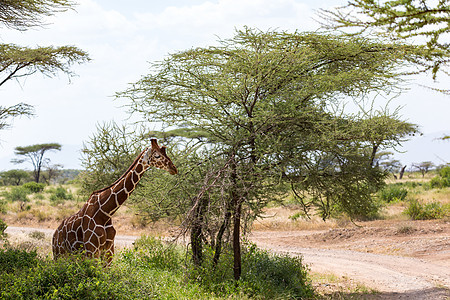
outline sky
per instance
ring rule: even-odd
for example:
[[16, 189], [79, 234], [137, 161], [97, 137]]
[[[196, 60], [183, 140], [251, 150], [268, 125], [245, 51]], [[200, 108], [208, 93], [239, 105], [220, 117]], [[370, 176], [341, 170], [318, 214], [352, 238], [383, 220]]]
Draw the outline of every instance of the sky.
[[[114, 100], [114, 94], [123, 90], [149, 72], [150, 63], [164, 59], [168, 54], [192, 48], [217, 44], [218, 38], [231, 38], [236, 30], [246, 26], [263, 30], [311, 31], [319, 28], [317, 13], [318, 8], [328, 9], [345, 4], [345, 0], [208, 0], [167, 0], [163, 1], [149, 0], [78, 0], [75, 9], [60, 13], [46, 20], [48, 25], [23, 32], [0, 28], [0, 43], [12, 43], [28, 47], [73, 45], [89, 53], [92, 62], [72, 67], [77, 77], [68, 78], [64, 73], [50, 79], [38, 73], [0, 86], [0, 105], [7, 106], [23, 102], [34, 105], [36, 117], [15, 119], [10, 129], [0, 131], [0, 171], [15, 168], [31, 168], [30, 164], [14, 165], [9, 161], [14, 157], [14, 147], [45, 143], [58, 143], [62, 145], [62, 151], [48, 155], [53, 164], [62, 164], [66, 169], [81, 168], [81, 147], [96, 131], [96, 125], [114, 120], [119, 123], [126, 122], [128, 117], [123, 101]], [[380, 105], [384, 106], [389, 100], [389, 108], [401, 107], [400, 114], [405, 120], [419, 125], [423, 135], [414, 138], [395, 156], [405, 164], [430, 160], [438, 164], [450, 162], [450, 143], [436, 140], [440, 136], [450, 133], [450, 97], [430, 90], [420, 85], [449, 86], [448, 82], [433, 82], [430, 77], [420, 76], [406, 85], [410, 89], [394, 99], [381, 99]]]

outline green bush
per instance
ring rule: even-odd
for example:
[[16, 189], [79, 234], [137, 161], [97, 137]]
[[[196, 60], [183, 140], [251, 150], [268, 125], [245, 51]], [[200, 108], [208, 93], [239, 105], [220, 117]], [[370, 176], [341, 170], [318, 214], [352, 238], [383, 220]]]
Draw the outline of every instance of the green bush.
[[159, 239], [147, 236], [143, 236], [134, 242], [134, 249], [130, 250], [126, 250], [123, 252], [122, 259], [132, 264], [149, 268], [168, 270], [178, 270], [183, 258], [182, 254], [173, 246], [169, 246]]
[[113, 276], [113, 272], [107, 270], [96, 260], [71, 258], [69, 259], [59, 259], [55, 261], [44, 259], [21, 273], [14, 276], [1, 276], [0, 279], [0, 298], [5, 299], [135, 299], [133, 291], [126, 286], [126, 280], [123, 280], [125, 274], [118, 278]]
[[313, 290], [310, 284], [307, 280], [307, 269], [303, 266], [301, 257], [292, 257], [285, 255], [272, 254], [265, 250], [261, 250], [252, 243], [244, 247], [242, 283], [256, 294], [250, 296], [264, 295], [264, 298], [269, 299], [279, 298], [286, 299], [300, 299], [311, 298], [313, 295]]
[[55, 189], [51, 191], [52, 193], [50, 197], [50, 200], [57, 203], [64, 200], [69, 200], [73, 199], [73, 195], [65, 189], [62, 187], [60, 186]]
[[443, 178], [450, 178], [450, 166], [446, 167], [443, 167], [443, 168], [439, 170], [439, 175]]
[[433, 177], [430, 181], [430, 184], [431, 188], [439, 188], [450, 187], [450, 177], [445, 177], [435, 176], [437, 177]]
[[28, 202], [29, 200], [27, 196], [30, 194], [29, 190], [21, 186], [16, 186], [18, 187], [12, 187], [10, 191], [11, 192], [5, 192], [4, 195], [5, 199], [9, 200], [10, 201], [15, 201]]
[[307, 281], [306, 270], [300, 258], [295, 258], [270, 254], [266, 251], [260, 250], [253, 245], [243, 245], [242, 250], [242, 277], [237, 283], [233, 278], [233, 255], [225, 248], [217, 267], [213, 268], [211, 262], [212, 252], [206, 248], [203, 267], [193, 267], [183, 248], [169, 245], [156, 238], [143, 237], [136, 242], [134, 248], [117, 253], [112, 265], [107, 269], [100, 261], [73, 256], [56, 260], [38, 258], [35, 253], [10, 249], [0, 252], [0, 299], [210, 299], [214, 298], [233, 299], [251, 298], [262, 299], [298, 299], [313, 298], [314, 294], [312, 287]]
[[23, 188], [27, 189], [32, 193], [39, 193], [43, 191], [45, 187], [45, 184], [41, 183], [37, 183], [33, 181], [34, 182], [28, 182], [22, 185]]
[[439, 188], [450, 187], [450, 167], [445, 167], [439, 170], [439, 176], [436, 176], [431, 179], [430, 184], [431, 188]]
[[1, 218], [0, 221], [0, 239], [4, 239], [7, 235], [6, 232], [5, 232], [8, 226], [7, 226], [6, 222], [4, 222]]
[[5, 200], [0, 198], [0, 213], [5, 214], [7, 213], [7, 202]]
[[0, 249], [0, 274], [7, 273], [13, 273], [18, 272], [24, 269], [27, 269], [34, 266], [38, 264], [37, 253], [34, 251], [28, 252], [24, 250], [20, 250], [9, 247], [5, 247], [2, 249]]
[[408, 193], [407, 189], [404, 188], [397, 185], [390, 185], [388, 186], [387, 186], [383, 189], [379, 191], [378, 196], [379, 194], [380, 199], [388, 203], [395, 201], [404, 201]]
[[445, 210], [441, 203], [437, 202], [433, 202], [425, 204], [420, 203], [418, 200], [414, 199], [410, 201], [410, 202], [405, 212], [411, 219], [416, 220], [422, 220], [439, 219], [443, 218], [446, 214]]

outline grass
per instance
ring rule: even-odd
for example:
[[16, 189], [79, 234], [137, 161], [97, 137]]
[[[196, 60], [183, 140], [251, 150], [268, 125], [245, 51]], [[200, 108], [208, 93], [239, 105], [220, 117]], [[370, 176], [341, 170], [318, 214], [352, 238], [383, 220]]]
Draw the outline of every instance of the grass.
[[331, 273], [310, 273], [310, 278], [313, 283], [314, 281], [314, 286], [319, 299], [335, 299], [366, 299], [370, 295], [374, 295], [379, 292], [375, 290], [367, 287], [366, 286], [356, 282], [345, 276], [337, 276]]

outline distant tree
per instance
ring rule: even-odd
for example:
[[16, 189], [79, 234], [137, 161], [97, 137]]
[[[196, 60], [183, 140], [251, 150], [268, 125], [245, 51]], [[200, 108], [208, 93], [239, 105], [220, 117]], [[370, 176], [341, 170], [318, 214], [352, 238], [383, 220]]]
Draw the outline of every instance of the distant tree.
[[19, 185], [20, 185], [23, 180], [30, 178], [30, 173], [24, 170], [14, 169], [12, 170], [5, 171], [0, 173], [0, 177], [3, 180], [4, 184]]
[[[0, 43], [0, 86], [13, 79], [23, 78], [36, 73], [40, 73], [48, 77], [56, 76], [57, 72], [62, 72], [66, 74], [70, 77], [74, 75], [71, 69], [72, 65], [76, 63], [80, 64], [90, 60], [87, 53], [73, 46], [47, 47], [34, 47], [36, 48], [23, 47], [12, 44], [4, 44]], [[61, 12], [71, 8], [76, 3], [66, 0], [34, 0], [22, 1], [0, 0], [0, 24], [8, 28], [24, 31], [31, 27], [41, 26], [44, 25], [43, 17], [52, 15], [57, 12]], [[3, 129], [11, 124], [12, 119], [21, 116], [32, 116], [34, 113], [33, 107], [24, 103], [20, 103], [9, 107], [0, 106], [0, 129]]]
[[399, 160], [396, 160], [390, 157], [394, 154], [393, 153], [388, 151], [384, 151], [377, 154], [377, 164], [384, 170], [390, 173], [397, 179], [397, 176], [394, 174], [400, 171], [402, 165], [401, 164]]
[[421, 172], [422, 176], [423, 178], [427, 172], [428, 174], [428, 171], [434, 167], [435, 167], [434, 163], [430, 161], [424, 161], [426, 162], [416, 163], [415, 163], [412, 165], [413, 167], [414, 168]]
[[51, 184], [52, 180], [54, 180], [61, 174], [61, 170], [60, 169], [64, 166], [60, 164], [53, 164], [47, 163], [45, 167], [45, 172], [42, 172], [42, 177], [45, 183], [50, 184]]
[[33, 175], [34, 173], [34, 178], [35, 182], [39, 183], [41, 173], [41, 169], [44, 164], [48, 163], [49, 159], [44, 157], [45, 153], [49, 151], [61, 151], [61, 145], [57, 143], [48, 143], [46, 144], [38, 144], [29, 146], [21, 147], [15, 147], [15, 154], [25, 158], [19, 159], [15, 159], [11, 162], [18, 164], [28, 161], [32, 163], [34, 168]]

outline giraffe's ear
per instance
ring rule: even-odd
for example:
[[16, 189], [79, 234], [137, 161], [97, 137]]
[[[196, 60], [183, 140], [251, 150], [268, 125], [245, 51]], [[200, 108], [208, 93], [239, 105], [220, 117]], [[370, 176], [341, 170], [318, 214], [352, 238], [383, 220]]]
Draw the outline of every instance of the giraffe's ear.
[[157, 149], [159, 149], [159, 147], [157, 143], [157, 140], [153, 138], [151, 140], [151, 144], [152, 148]]
[[161, 153], [165, 156], [167, 156], [166, 151], [166, 146], [162, 146], [160, 149]]

